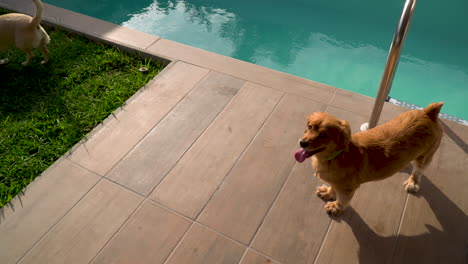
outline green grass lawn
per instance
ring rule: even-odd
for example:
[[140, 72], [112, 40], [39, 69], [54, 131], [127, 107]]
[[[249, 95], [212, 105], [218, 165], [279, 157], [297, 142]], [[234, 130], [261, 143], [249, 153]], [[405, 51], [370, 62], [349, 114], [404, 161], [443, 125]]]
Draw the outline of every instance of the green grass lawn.
[[[143, 60], [114, 48], [91, 41], [84, 37], [70, 34], [57, 29], [47, 29], [51, 38], [49, 64], [41, 65], [42, 58], [38, 51], [31, 65], [24, 67], [20, 63], [25, 60], [25, 55], [16, 48], [0, 54], [1, 59], [8, 56], [10, 60], [9, 64], [0, 66], [0, 207], [4, 205], [89, 132], [113, 111], [124, 103], [128, 98], [149, 81], [162, 69], [163, 65]], [[149, 70], [143, 73], [138, 70], [144, 65]]]

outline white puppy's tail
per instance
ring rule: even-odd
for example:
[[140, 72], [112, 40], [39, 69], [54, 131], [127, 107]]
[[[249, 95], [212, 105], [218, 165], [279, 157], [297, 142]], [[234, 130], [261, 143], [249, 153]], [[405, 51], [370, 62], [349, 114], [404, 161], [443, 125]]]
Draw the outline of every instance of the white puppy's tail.
[[428, 106], [424, 109], [424, 111], [429, 118], [434, 121], [436, 121], [438, 117], [440, 111], [444, 103], [442, 102], [438, 102], [440, 103], [433, 103]]
[[42, 2], [39, 0], [33, 0], [34, 4], [35, 2], [36, 10], [36, 14], [33, 18], [31, 22], [31, 26], [34, 28], [37, 28], [39, 25], [42, 19], [43, 12], [44, 8]]

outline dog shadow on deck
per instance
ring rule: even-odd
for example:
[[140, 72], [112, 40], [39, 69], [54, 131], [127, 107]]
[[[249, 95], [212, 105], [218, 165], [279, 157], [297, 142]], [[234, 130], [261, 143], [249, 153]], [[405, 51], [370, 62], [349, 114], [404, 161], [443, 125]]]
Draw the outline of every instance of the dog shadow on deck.
[[350, 226], [355, 237], [359, 244], [359, 263], [464, 263], [468, 263], [468, 219], [467, 215], [427, 178], [423, 177], [421, 183], [421, 188], [419, 192], [416, 196], [426, 200], [441, 227], [435, 227], [429, 224], [424, 224], [427, 231], [419, 235], [412, 236], [400, 235], [385, 237], [376, 234], [354, 209], [350, 207], [344, 214], [341, 220]]

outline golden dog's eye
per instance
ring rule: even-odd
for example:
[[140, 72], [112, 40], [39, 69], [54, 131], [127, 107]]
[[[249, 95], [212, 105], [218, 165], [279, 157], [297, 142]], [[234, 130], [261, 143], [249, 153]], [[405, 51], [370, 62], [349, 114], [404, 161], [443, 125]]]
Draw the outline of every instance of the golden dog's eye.
[[310, 125], [307, 126], [308, 130], [312, 130], [314, 128]]

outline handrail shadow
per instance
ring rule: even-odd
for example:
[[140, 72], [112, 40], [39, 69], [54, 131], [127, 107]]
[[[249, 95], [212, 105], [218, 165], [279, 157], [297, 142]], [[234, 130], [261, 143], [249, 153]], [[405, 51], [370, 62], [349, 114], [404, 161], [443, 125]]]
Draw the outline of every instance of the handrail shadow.
[[[467, 215], [427, 178], [423, 177], [421, 183], [421, 189], [417, 196], [425, 199], [430, 207], [441, 226], [442, 230], [429, 224], [424, 224], [429, 232], [414, 236], [399, 235], [387, 237], [381, 236], [374, 232], [355, 210], [351, 207], [346, 211], [340, 221], [343, 221], [349, 225], [355, 237], [359, 244], [359, 263], [444, 263], [468, 263], [468, 219]], [[378, 254], [382, 252], [390, 252], [390, 255], [384, 254]]]
[[440, 122], [444, 130], [445, 134], [453, 140], [455, 144], [457, 144], [467, 155], [468, 153], [468, 144], [464, 142], [464, 140], [458, 136], [456, 132], [455, 132], [446, 124], [447, 123], [443, 121], [441, 122]]

